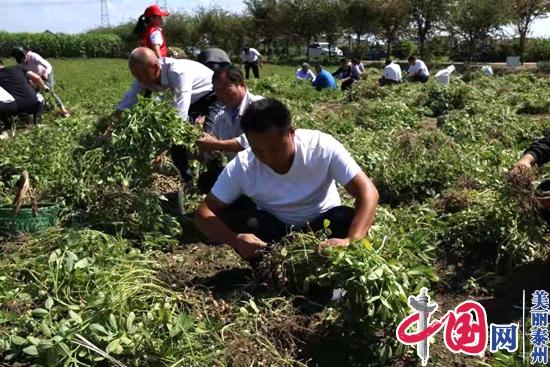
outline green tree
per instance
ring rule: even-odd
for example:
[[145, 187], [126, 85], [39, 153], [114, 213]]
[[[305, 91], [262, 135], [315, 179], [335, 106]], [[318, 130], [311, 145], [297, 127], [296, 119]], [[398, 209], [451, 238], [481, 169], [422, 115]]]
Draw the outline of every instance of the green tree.
[[410, 7], [412, 18], [417, 34], [420, 57], [423, 59], [425, 56], [425, 44], [430, 34], [434, 29], [437, 23], [447, 17], [450, 1], [430, 0], [410, 0]]
[[527, 36], [529, 35], [532, 25], [535, 20], [547, 17], [550, 12], [550, 0], [508, 0], [509, 8], [509, 17], [512, 24], [514, 25], [519, 36], [519, 42], [518, 46], [522, 64], [523, 62], [525, 52]]
[[477, 48], [480, 42], [486, 40], [491, 33], [499, 28], [506, 23], [505, 12], [507, 0], [457, 0], [452, 11], [451, 20], [451, 24], [454, 30], [449, 31], [452, 35], [456, 29], [457, 33], [463, 36], [467, 44], [468, 58], [470, 60], [475, 56]]
[[398, 0], [372, 0], [372, 11], [378, 20], [379, 28], [378, 34], [386, 41], [386, 49], [388, 57], [391, 55], [392, 45], [398, 38], [401, 33], [407, 28], [410, 20], [410, 10], [409, 3]]

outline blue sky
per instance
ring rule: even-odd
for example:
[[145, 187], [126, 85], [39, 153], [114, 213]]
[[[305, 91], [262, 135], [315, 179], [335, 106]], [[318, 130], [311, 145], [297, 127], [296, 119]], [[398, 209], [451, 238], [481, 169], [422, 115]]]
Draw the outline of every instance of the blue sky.
[[[99, 26], [101, 21], [100, 12], [100, 0], [0, 0], [3, 10], [0, 14], [0, 29], [12, 32], [41, 32], [45, 30], [55, 32], [78, 33]], [[117, 24], [128, 20], [137, 18], [147, 6], [152, 4], [156, 0], [108, 0], [110, 24]], [[202, 6], [206, 7], [214, 5], [230, 11], [240, 12], [244, 7], [241, 0], [167, 0], [169, 10], [192, 11]], [[550, 38], [550, 17], [537, 22], [533, 28], [533, 36]], [[161, 6], [165, 0], [159, 0]]]

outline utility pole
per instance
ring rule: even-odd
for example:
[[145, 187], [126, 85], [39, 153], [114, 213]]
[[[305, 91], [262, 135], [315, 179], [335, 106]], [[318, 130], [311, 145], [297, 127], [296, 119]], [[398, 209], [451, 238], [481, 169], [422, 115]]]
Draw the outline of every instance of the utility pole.
[[101, 27], [106, 28], [104, 27], [109, 27], [110, 25], [108, 10], [108, 1], [106, 0], [101, 0]]

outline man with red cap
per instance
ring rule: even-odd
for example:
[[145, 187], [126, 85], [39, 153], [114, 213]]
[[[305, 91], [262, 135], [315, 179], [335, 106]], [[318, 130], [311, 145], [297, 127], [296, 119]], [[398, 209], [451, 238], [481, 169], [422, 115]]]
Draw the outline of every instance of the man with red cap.
[[145, 9], [145, 11], [139, 18], [133, 33], [139, 35], [140, 39], [140, 46], [152, 49], [158, 57], [167, 57], [169, 53], [164, 34], [162, 29], [163, 19], [162, 17], [170, 15], [170, 13], [161, 9], [158, 5], [151, 5]]

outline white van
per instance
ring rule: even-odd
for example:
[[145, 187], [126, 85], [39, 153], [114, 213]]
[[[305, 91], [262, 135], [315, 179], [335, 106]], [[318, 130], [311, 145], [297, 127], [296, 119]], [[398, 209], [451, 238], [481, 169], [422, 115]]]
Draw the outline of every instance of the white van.
[[308, 46], [309, 52], [309, 56], [314, 57], [325, 56], [329, 56], [329, 55], [341, 57], [343, 56], [343, 51], [341, 50], [337, 47], [333, 46], [330, 51], [329, 53], [329, 43], [327, 42], [318, 42], [311, 44]]

